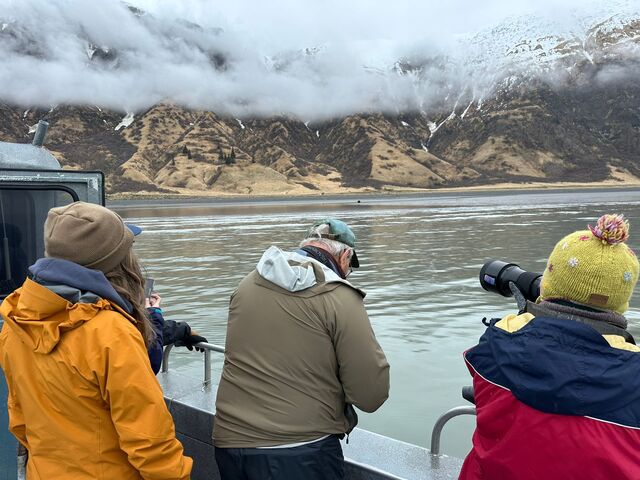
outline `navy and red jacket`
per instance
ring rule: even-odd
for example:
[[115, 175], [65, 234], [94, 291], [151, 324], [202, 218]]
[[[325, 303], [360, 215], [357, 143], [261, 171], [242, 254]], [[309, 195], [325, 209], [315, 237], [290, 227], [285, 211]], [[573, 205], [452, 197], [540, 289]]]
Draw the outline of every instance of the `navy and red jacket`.
[[473, 378], [474, 393], [477, 410], [477, 426], [473, 436], [473, 448], [465, 460], [460, 480], [567, 480], [571, 479], [608, 480], [640, 479], [640, 352], [615, 348], [591, 326], [575, 321], [555, 318], [535, 317], [518, 330], [511, 333], [495, 325], [488, 327], [478, 345], [465, 352], [464, 357]]

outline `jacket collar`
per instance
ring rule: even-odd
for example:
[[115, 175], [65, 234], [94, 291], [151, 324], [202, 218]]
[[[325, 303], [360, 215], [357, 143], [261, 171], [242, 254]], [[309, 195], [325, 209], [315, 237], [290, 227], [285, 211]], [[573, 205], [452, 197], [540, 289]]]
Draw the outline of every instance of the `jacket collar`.
[[618, 312], [597, 310], [589, 307], [576, 304], [571, 302], [559, 301], [543, 301], [538, 304], [527, 301], [526, 312], [530, 313], [537, 317], [543, 316], [567, 319], [587, 324], [593, 327], [602, 334], [612, 334], [622, 336], [630, 343], [636, 344], [633, 338], [626, 330], [628, 323], [626, 318]]
[[311, 257], [303, 256], [296, 251], [292, 252], [284, 252], [277, 247], [272, 246], [264, 252], [256, 267], [257, 273], [266, 280], [291, 292], [296, 292], [308, 289], [319, 283], [342, 283], [355, 290], [364, 298], [366, 294], [319, 261]]
[[130, 314], [133, 310], [131, 304], [120, 296], [101, 271], [90, 269], [66, 260], [53, 258], [42, 258], [29, 268], [29, 277], [35, 282], [47, 288], [71, 303], [94, 303], [99, 297], [116, 304], [126, 312]]

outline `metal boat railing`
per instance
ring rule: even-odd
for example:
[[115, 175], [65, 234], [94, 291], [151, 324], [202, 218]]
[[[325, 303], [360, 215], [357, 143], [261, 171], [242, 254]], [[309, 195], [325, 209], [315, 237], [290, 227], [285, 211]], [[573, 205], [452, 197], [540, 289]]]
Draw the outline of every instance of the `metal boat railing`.
[[461, 406], [450, 409], [438, 418], [432, 430], [430, 452], [435, 455], [440, 454], [440, 438], [444, 425], [451, 419], [463, 415], [476, 415], [476, 410], [475, 406]]
[[[444, 426], [450, 419], [463, 415], [476, 415], [476, 410], [475, 406], [461, 406], [459, 407], [455, 407], [446, 412], [438, 418], [432, 431], [431, 440], [431, 445], [430, 450], [432, 454], [437, 455], [440, 453], [440, 439], [442, 430]], [[462, 389], [462, 398], [475, 405], [474, 391], [473, 386], [464, 386]]]
[[[204, 349], [204, 360], [203, 385], [205, 386], [211, 384], [211, 352], [225, 353], [225, 348], [218, 345], [202, 342], [194, 344], [194, 348]], [[167, 345], [164, 349], [163, 354], [161, 372], [165, 373], [169, 371], [169, 356], [174, 345]]]

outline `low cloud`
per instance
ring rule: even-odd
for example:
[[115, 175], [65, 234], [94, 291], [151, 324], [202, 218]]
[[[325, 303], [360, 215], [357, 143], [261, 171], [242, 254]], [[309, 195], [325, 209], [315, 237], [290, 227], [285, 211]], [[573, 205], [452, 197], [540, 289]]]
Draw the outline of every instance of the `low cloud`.
[[[532, 68], [544, 69], [545, 57], [539, 53], [564, 38], [580, 39], [591, 26], [615, 14], [624, 19], [635, 15], [631, 1], [608, 2], [568, 1], [558, 10], [555, 0], [474, 2], [469, 0], [435, 1], [399, 0], [394, 2], [277, 0], [270, 2], [224, 2], [230, 5], [201, 1], [137, 0], [132, 6], [113, 0], [63, 0], [44, 2], [37, 0], [0, 0], [8, 5], [0, 10], [0, 100], [25, 105], [89, 104], [124, 111], [138, 111], [163, 101], [240, 116], [291, 114], [308, 121], [365, 111], [430, 111], [450, 98], [479, 99], [488, 96], [505, 71]], [[608, 76], [618, 78], [626, 72], [623, 64]]]

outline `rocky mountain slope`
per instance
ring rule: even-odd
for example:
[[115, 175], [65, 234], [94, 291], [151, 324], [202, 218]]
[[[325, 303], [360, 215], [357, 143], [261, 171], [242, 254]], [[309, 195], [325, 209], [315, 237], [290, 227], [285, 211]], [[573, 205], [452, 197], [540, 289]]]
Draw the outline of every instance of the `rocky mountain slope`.
[[[592, 26], [583, 38], [537, 37], [498, 47], [511, 62], [479, 96], [462, 80], [426, 111], [417, 105], [402, 112], [357, 114], [310, 123], [288, 116], [257, 118], [238, 118], [209, 111], [190, 110], [167, 102], [133, 113], [107, 111], [93, 106], [58, 106], [48, 109], [0, 102], [0, 141], [29, 142], [30, 128], [42, 118], [51, 124], [46, 144], [65, 168], [101, 169], [106, 173], [109, 192], [149, 192], [259, 194], [339, 192], [349, 189], [424, 188], [484, 185], [506, 182], [640, 182], [640, 85], [636, 76], [640, 69], [640, 19], [612, 18]], [[419, 81], [440, 59], [404, 59], [392, 67], [395, 74]], [[478, 46], [487, 39], [477, 37]]]

